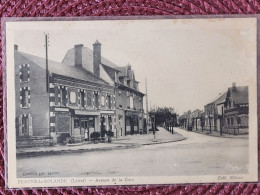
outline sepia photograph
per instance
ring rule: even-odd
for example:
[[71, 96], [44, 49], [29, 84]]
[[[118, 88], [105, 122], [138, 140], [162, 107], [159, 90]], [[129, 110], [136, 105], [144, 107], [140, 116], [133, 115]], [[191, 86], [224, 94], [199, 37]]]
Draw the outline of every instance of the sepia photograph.
[[231, 17], [171, 18], [98, 18], [74, 20], [54, 20], [9, 19], [5, 20], [5, 55], [4, 78], [7, 112], [5, 120], [8, 164], [6, 174], [9, 188], [32, 187], [124, 185], [192, 183], [258, 182], [258, 160], [257, 95], [257, 77], [258, 17]]

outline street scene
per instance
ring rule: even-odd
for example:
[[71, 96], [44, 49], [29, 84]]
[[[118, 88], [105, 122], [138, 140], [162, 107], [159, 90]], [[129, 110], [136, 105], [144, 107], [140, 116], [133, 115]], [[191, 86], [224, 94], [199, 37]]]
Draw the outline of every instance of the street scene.
[[[215, 136], [209, 136], [204, 134], [187, 131], [179, 128], [174, 128], [174, 134], [172, 134], [160, 126], [156, 133], [157, 138], [153, 139], [153, 134], [148, 135], [144, 135], [145, 137], [138, 139], [137, 134], [127, 139], [113, 141], [113, 145], [106, 148], [102, 151], [97, 151], [98, 147], [103, 148], [100, 144], [95, 145], [96, 150], [82, 152], [78, 151], [67, 153], [64, 151], [52, 154], [49, 152], [48, 154], [34, 157], [27, 156], [17, 159], [18, 163], [18, 173], [17, 177], [25, 178], [34, 177], [51, 177], [47, 173], [52, 173], [54, 177], [71, 177], [76, 175], [80, 177], [117, 176], [158, 176], [162, 175], [166, 176], [177, 175], [199, 175], [246, 174], [248, 171], [248, 136], [239, 137], [231, 136], [227, 138], [222, 138]], [[126, 145], [131, 145], [127, 148], [120, 148]], [[228, 148], [228, 150], [223, 150], [223, 148]], [[155, 141], [149, 143], [150, 140]]]
[[[174, 21], [170, 20], [96, 21], [72, 21], [64, 23], [56, 22], [55, 27], [43, 22], [39, 29], [31, 31], [30, 23], [17, 23], [14, 28], [19, 35], [8, 45], [12, 50], [11, 60], [13, 61], [13, 92], [14, 106], [9, 125], [8, 136], [15, 139], [9, 146], [13, 159], [17, 186], [26, 186], [28, 181], [35, 185], [60, 185], [51, 183], [53, 178], [68, 182], [75, 178], [84, 178], [92, 184], [103, 185], [94, 182], [96, 177], [135, 177], [135, 181], [130, 179], [127, 184], [148, 183], [153, 180], [153, 184], [160, 180], [170, 183], [213, 181], [222, 182], [217, 178], [223, 176], [229, 181], [252, 181], [255, 173], [257, 156], [254, 152], [257, 145], [255, 138], [257, 134], [256, 55], [254, 41], [255, 34], [254, 27], [255, 23], [254, 19], [240, 20], [231, 19], [215, 20], [198, 20], [189, 19]], [[67, 183], [62, 185], [81, 185], [90, 183]], [[118, 185], [110, 179], [107, 184]], [[138, 29], [138, 36], [132, 29]]]

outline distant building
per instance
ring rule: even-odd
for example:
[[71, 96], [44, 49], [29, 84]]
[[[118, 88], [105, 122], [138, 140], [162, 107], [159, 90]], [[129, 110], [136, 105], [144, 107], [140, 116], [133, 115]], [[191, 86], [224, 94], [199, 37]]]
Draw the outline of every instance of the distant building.
[[248, 86], [236, 86], [236, 83], [233, 83], [232, 87], [228, 88], [227, 94], [224, 105], [225, 109], [224, 111], [225, 119], [225, 131], [231, 133], [237, 134], [244, 133], [248, 133], [248, 123], [249, 119], [248, 112], [249, 114], [248, 90]]
[[202, 111], [198, 109], [194, 110], [193, 112], [191, 112], [190, 116], [192, 123], [192, 130], [196, 130], [200, 129], [201, 126], [200, 121], [200, 114]]

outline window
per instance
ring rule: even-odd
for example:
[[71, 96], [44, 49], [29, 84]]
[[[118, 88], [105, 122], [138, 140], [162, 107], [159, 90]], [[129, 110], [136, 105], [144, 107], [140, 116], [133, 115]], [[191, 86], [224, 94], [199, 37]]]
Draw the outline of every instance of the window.
[[132, 110], [133, 106], [133, 98], [134, 97], [130, 96], [130, 107]]
[[31, 136], [33, 135], [32, 130], [32, 118], [29, 113], [29, 115], [21, 115], [18, 117], [17, 118], [17, 122], [16, 126], [17, 130], [16, 133], [17, 131], [17, 137], [18, 135], [21, 136], [27, 135]]
[[62, 88], [61, 89], [61, 104], [62, 106], [66, 106], [67, 101], [67, 97], [66, 88], [64, 87]]
[[108, 118], [108, 125], [109, 129], [107, 130], [112, 131], [112, 119], [110, 115]]
[[131, 87], [130, 86], [130, 80], [127, 80], [127, 86]]
[[29, 132], [29, 120], [28, 116], [23, 116], [22, 119], [22, 133], [23, 135], [27, 135]]
[[231, 118], [231, 125], [233, 125], [233, 118]]
[[107, 106], [110, 110], [111, 108], [111, 96], [109, 94], [107, 97]]
[[92, 96], [90, 92], [88, 92], [87, 95], [87, 106], [92, 106]]
[[94, 96], [95, 107], [98, 108], [99, 108], [99, 97], [98, 93], [95, 93]]
[[105, 106], [105, 98], [102, 94], [101, 99], [101, 105], [104, 106]]
[[29, 65], [25, 64], [26, 65], [22, 65], [22, 67], [20, 69], [20, 81], [23, 82], [28, 82], [29, 80], [29, 75], [30, 77], [29, 72]]
[[21, 107], [26, 107], [24, 108], [29, 107], [29, 97], [30, 93], [29, 88], [22, 88], [21, 93]]
[[59, 92], [59, 87], [57, 86], [54, 87], [55, 99], [55, 105], [60, 105], [60, 101]]
[[85, 95], [84, 91], [81, 91], [80, 94], [80, 101], [81, 107], [85, 107]]

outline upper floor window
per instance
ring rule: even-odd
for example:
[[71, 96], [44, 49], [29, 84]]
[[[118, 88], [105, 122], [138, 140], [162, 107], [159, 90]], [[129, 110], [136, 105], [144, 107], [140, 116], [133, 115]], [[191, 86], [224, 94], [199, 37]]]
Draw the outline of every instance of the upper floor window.
[[30, 97], [30, 89], [27, 87], [23, 88], [21, 88], [21, 95], [20, 93], [21, 98], [20, 96], [21, 102], [21, 107], [29, 107], [30, 105], [30, 99], [29, 101]]
[[28, 82], [30, 79], [29, 64], [24, 64], [20, 66], [20, 82]]
[[130, 86], [130, 80], [127, 80], [127, 86], [131, 87]]
[[87, 106], [92, 106], [92, 96], [90, 92], [88, 92], [87, 95]]
[[80, 101], [81, 107], [85, 107], [85, 93], [86, 92], [82, 91], [80, 93]]
[[96, 91], [94, 94], [94, 103], [96, 108], [99, 108], [99, 95]]
[[109, 95], [107, 95], [107, 106], [110, 110], [111, 108], [111, 96]]
[[101, 105], [104, 106], [105, 106], [105, 98], [102, 94], [101, 99]]
[[130, 96], [130, 107], [132, 110], [133, 106], [133, 98], [134, 97]]
[[60, 97], [61, 95], [61, 104], [62, 106], [66, 106], [67, 102], [67, 92], [65, 87], [61, 88], [60, 93], [61, 91]]

